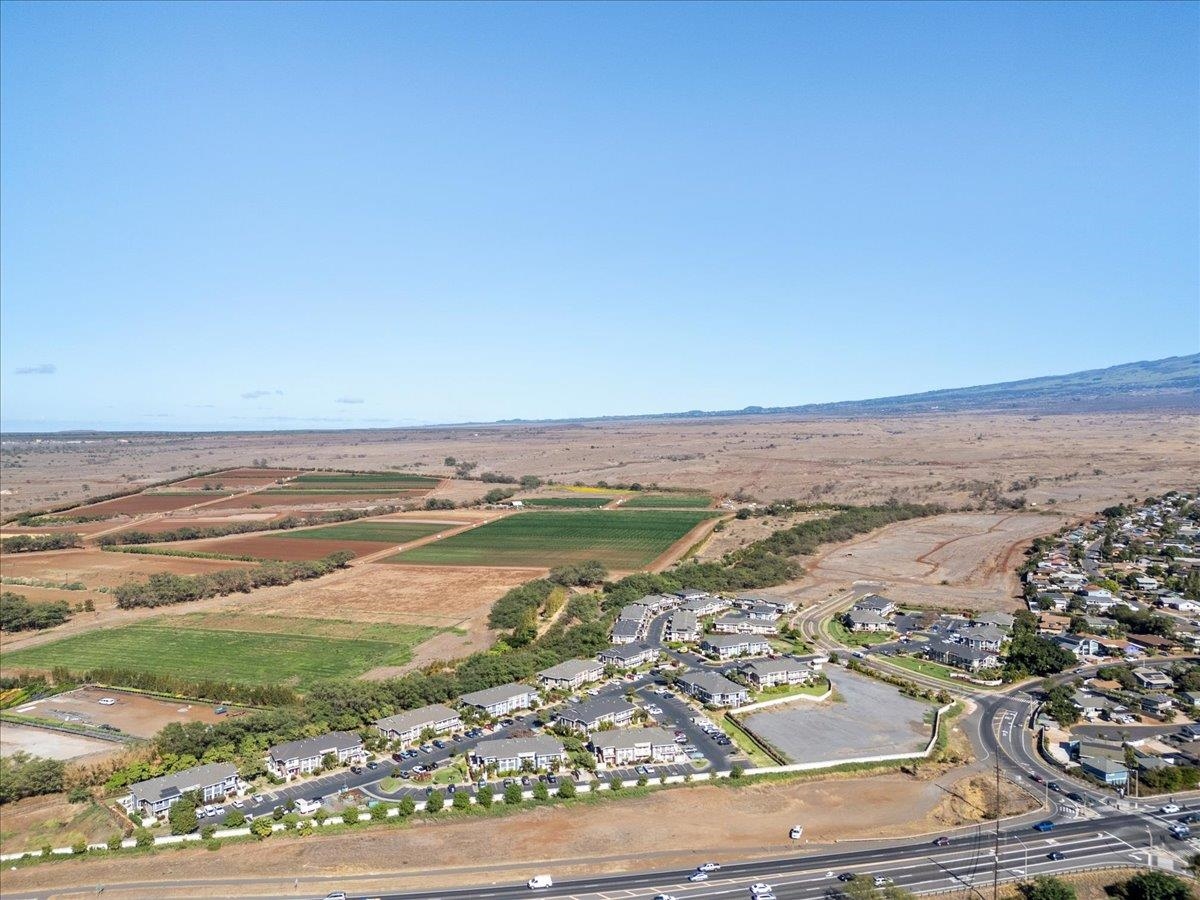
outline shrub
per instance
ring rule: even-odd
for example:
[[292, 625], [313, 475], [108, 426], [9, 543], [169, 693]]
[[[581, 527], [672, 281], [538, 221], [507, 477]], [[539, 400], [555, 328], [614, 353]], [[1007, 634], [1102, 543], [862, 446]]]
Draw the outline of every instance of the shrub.
[[245, 816], [239, 809], [231, 809], [224, 820], [224, 825], [229, 828], [235, 828], [244, 826], [246, 821]]
[[535, 785], [532, 792], [535, 800], [540, 801], [548, 801], [550, 798], [549, 790], [545, 782], [539, 780]]
[[485, 808], [489, 808], [493, 805], [494, 795], [494, 790], [490, 784], [486, 784], [476, 790], [476, 801], [479, 806]]
[[212, 839], [215, 834], [216, 829], [214, 825], [206, 825], [201, 830], [201, 838], [206, 841]]
[[139, 828], [134, 831], [135, 846], [141, 848], [152, 846], [154, 842], [154, 838], [151, 832], [145, 828]]
[[465, 791], [459, 791], [455, 793], [452, 803], [453, 808], [457, 810], [466, 810], [470, 808], [471, 804], [470, 795]]
[[71, 845], [71, 852], [76, 855], [84, 854], [88, 852], [88, 846], [86, 841], [80, 840]]
[[388, 806], [381, 803], [370, 808], [370, 816], [373, 821], [382, 821], [387, 818]]
[[429, 794], [426, 800], [425, 811], [429, 813], [435, 813], [439, 811], [443, 808], [445, 801], [445, 795], [439, 790], [435, 790]]
[[745, 776], [744, 768], [739, 764], [734, 764], [731, 768], [729, 778], [733, 780], [740, 780]]
[[522, 790], [519, 784], [515, 782], [505, 787], [504, 792], [504, 799], [506, 804], [514, 805], [521, 804], [523, 797]]
[[221, 841], [214, 837], [204, 841], [205, 848], [210, 851], [216, 851], [220, 849], [221, 845]]
[[258, 840], [262, 840], [269, 836], [273, 830], [273, 826], [271, 821], [265, 818], [257, 818], [251, 824], [250, 829], [253, 836]]
[[342, 811], [341, 816], [343, 823], [349, 825], [356, 824], [359, 820], [359, 810], [355, 807], [350, 807]]
[[577, 789], [573, 780], [566, 778], [560, 781], [558, 792], [559, 798], [568, 799], [574, 798], [577, 794]]
[[648, 778], [644, 775], [640, 775], [636, 782], [638, 787], [645, 787], [648, 783]]
[[121, 849], [123, 839], [122, 835], [118, 833], [110, 836], [107, 840], [106, 845], [109, 850], [117, 850]]

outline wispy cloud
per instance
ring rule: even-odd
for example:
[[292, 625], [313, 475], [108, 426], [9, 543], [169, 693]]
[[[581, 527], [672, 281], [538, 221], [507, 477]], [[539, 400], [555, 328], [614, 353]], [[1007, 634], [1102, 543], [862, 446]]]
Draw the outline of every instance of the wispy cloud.
[[283, 395], [283, 390], [256, 390], [244, 392], [240, 395], [244, 399], [252, 400], [274, 395], [280, 396]]
[[51, 375], [56, 373], [57, 369], [56, 365], [52, 363], [44, 363], [35, 365], [19, 367], [14, 370], [14, 373], [18, 375]]
[[363, 398], [347, 397], [340, 397], [334, 402], [341, 404], [360, 404], [364, 403]]

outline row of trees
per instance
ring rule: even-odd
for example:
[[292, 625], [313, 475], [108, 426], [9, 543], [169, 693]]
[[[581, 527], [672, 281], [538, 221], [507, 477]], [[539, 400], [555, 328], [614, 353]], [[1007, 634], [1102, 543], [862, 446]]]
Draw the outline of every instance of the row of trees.
[[280, 562], [270, 561], [249, 569], [233, 569], [191, 576], [184, 576], [167, 573], [156, 573], [144, 581], [123, 583], [112, 590], [118, 608], [155, 607], [241, 592], [246, 593], [259, 587], [285, 585], [301, 580], [314, 579], [346, 566], [355, 555], [349, 551], [337, 551], [315, 561]]
[[31, 756], [23, 751], [18, 751], [8, 756], [0, 757], [0, 804], [16, 801], [25, 797], [56, 793], [63, 791], [65, 765], [62, 761]]
[[70, 617], [71, 609], [69, 604], [63, 600], [39, 602], [31, 602], [24, 596], [8, 590], [0, 594], [0, 631], [11, 632], [49, 628], [66, 622]]
[[282, 684], [267, 684], [255, 685], [215, 679], [192, 680], [171, 674], [110, 666], [73, 671], [63, 667], [56, 667], [51, 671], [55, 684], [101, 684], [121, 687], [184, 698], [199, 698], [257, 706], [281, 706], [296, 702], [298, 698], [294, 690]]
[[17, 535], [0, 540], [0, 551], [7, 553], [19, 553], [66, 549], [82, 546], [80, 534], [69, 532], [59, 533], [33, 535], [23, 534]]

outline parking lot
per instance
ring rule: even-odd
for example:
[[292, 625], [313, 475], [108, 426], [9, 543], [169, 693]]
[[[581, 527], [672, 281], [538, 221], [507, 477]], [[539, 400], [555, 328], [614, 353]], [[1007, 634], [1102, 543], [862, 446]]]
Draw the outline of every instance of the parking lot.
[[[243, 713], [242, 709], [230, 708], [225, 714], [217, 715], [214, 704], [199, 702], [167, 700], [141, 694], [108, 688], [82, 687], [21, 705], [15, 712], [25, 715], [115, 730], [138, 737], [151, 738], [166, 725], [172, 722], [197, 722], [212, 724], [226, 717]], [[115, 702], [101, 704], [102, 700]]]
[[931, 725], [924, 721], [932, 706], [902, 695], [894, 687], [848, 670], [831, 673], [836, 699], [819, 703], [797, 702], [751, 714], [741, 720], [747, 728], [783, 753], [792, 763], [827, 761], [922, 750], [931, 736]]

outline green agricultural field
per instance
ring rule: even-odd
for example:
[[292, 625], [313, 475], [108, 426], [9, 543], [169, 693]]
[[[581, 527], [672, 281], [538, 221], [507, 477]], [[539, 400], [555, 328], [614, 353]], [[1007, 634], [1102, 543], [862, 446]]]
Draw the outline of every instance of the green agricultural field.
[[709, 495], [681, 494], [642, 494], [632, 497], [621, 505], [626, 508], [706, 508], [712, 505], [712, 499]]
[[404, 564], [529, 567], [550, 567], [595, 559], [615, 570], [631, 570], [646, 566], [701, 522], [717, 514], [695, 510], [645, 511], [584, 510], [580, 511], [535, 511], [517, 514], [390, 557], [384, 561]]
[[413, 648], [436, 633], [437, 629], [419, 626], [396, 626], [265, 616], [200, 614], [157, 619], [78, 635], [30, 648], [5, 654], [5, 668], [47, 671], [59, 665], [76, 672], [98, 667], [119, 667], [195, 680], [215, 679], [252, 684], [286, 683], [303, 689], [322, 679], [357, 676], [379, 665], [401, 665], [411, 660]]
[[522, 500], [525, 506], [540, 508], [576, 508], [585, 509], [602, 507], [611, 502], [616, 497], [594, 496], [577, 496], [573, 497], [540, 497], [526, 498]]
[[293, 539], [366, 541], [387, 544], [402, 544], [457, 527], [454, 523], [437, 524], [424, 522], [410, 522], [358, 521], [279, 533], [275, 536]]

